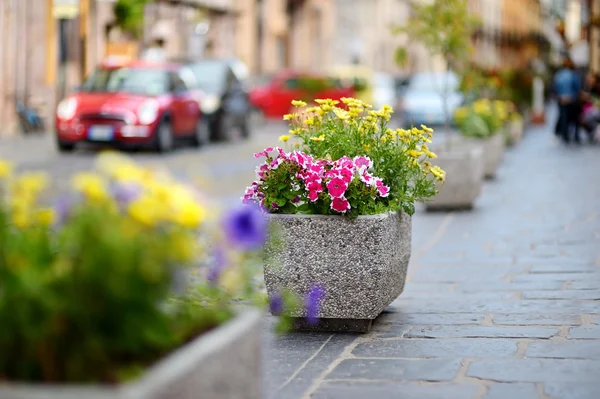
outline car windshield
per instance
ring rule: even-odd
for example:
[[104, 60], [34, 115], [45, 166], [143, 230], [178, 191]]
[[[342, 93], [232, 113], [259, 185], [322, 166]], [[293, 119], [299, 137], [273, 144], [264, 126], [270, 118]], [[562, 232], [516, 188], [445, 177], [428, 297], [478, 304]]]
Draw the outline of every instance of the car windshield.
[[408, 88], [409, 91], [432, 92], [442, 92], [446, 83], [448, 92], [455, 92], [458, 88], [458, 80], [455, 74], [417, 74], [410, 81]]
[[164, 94], [168, 92], [169, 87], [167, 75], [164, 71], [156, 69], [132, 68], [125, 68], [107, 69], [99, 68], [83, 83], [81, 92], [120, 92], [153, 96]]
[[199, 88], [209, 93], [218, 93], [225, 87], [227, 75], [227, 64], [220, 62], [207, 61], [194, 64], [190, 68], [194, 74]]

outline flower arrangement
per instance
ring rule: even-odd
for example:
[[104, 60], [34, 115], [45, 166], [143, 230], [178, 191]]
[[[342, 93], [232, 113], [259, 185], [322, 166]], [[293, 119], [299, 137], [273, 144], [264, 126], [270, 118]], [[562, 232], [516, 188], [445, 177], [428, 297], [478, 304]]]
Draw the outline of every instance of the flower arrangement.
[[500, 129], [508, 120], [513, 108], [510, 103], [498, 100], [492, 101], [486, 98], [475, 100], [471, 105], [456, 108], [454, 115], [454, 119], [462, 134], [467, 137], [486, 138], [497, 133]]
[[256, 202], [271, 213], [344, 214], [352, 216], [381, 213], [386, 207], [380, 200], [389, 196], [390, 188], [384, 184], [382, 179], [372, 175], [373, 163], [368, 157], [358, 156], [354, 158], [343, 157], [335, 161], [324, 159], [315, 159], [311, 156], [299, 151], [288, 153], [279, 148], [268, 148], [254, 156], [258, 158], [265, 157], [266, 161], [257, 168], [258, 179], [247, 190], [243, 198], [244, 202]]
[[[346, 185], [342, 186], [349, 206], [345, 211], [351, 215], [368, 214], [377, 212], [403, 210], [411, 216], [414, 212], [415, 202], [424, 200], [436, 194], [436, 181], [442, 182], [445, 178], [445, 172], [430, 162], [437, 156], [427, 146], [432, 140], [433, 130], [427, 127], [391, 130], [388, 126], [393, 111], [390, 105], [373, 111], [371, 106], [357, 99], [343, 98], [341, 102], [329, 99], [318, 99], [315, 106], [303, 109], [307, 104], [300, 101], [291, 102], [297, 108], [296, 112], [283, 116], [290, 124], [290, 133], [279, 138], [285, 142], [293, 140], [297, 149], [312, 157], [313, 161], [323, 166], [326, 174], [335, 175], [339, 168], [346, 169]], [[320, 202], [316, 202], [310, 211], [329, 212], [329, 199], [334, 198], [330, 190], [319, 195]], [[296, 199], [297, 191], [290, 181], [285, 181], [281, 183], [281, 190], [288, 190], [290, 199]], [[339, 209], [348, 207], [344, 200]], [[320, 183], [331, 184], [326, 178]], [[295, 210], [289, 207], [281, 211]], [[337, 206], [341, 200], [335, 200]], [[368, 176], [363, 174], [368, 171]]]
[[[0, 331], [0, 380], [16, 381], [71, 382], [119, 382], [135, 377], [147, 366], [192, 338], [232, 318], [241, 304], [267, 305], [259, 280], [254, 277], [260, 270], [259, 254], [267, 234], [267, 225], [263, 213], [255, 207], [246, 206], [216, 217], [205, 200], [195, 188], [175, 180], [164, 172], [141, 168], [126, 159], [111, 154], [100, 157], [97, 170], [78, 174], [73, 180], [74, 196], [62, 197], [54, 207], [45, 206], [41, 195], [50, 182], [40, 173], [12, 174], [12, 166], [0, 160]], [[296, 306], [294, 299], [284, 293], [274, 304], [281, 314], [288, 307]]]

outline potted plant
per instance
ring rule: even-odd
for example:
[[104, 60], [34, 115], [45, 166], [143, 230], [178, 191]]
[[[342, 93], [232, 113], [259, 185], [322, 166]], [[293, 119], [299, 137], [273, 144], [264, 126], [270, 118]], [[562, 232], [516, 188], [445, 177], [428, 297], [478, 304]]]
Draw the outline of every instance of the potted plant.
[[497, 169], [503, 158], [505, 143], [505, 139], [503, 131], [505, 119], [503, 111], [498, 105], [487, 99], [479, 99], [469, 106], [461, 107], [455, 111], [455, 120], [458, 127], [463, 138], [472, 144], [477, 143], [483, 144], [484, 162], [484, 176], [487, 178], [495, 178]]
[[[435, 156], [426, 145], [431, 142], [432, 130], [427, 128], [395, 131], [387, 128], [392, 110], [389, 106], [377, 111], [369, 110], [370, 106], [358, 100], [345, 98], [341, 100], [346, 109], [337, 106], [340, 102], [331, 100], [316, 100], [317, 106], [285, 116], [291, 122], [290, 135], [281, 136], [282, 141], [294, 142], [295, 151], [287, 152], [279, 148], [269, 148], [254, 156], [267, 159], [257, 170], [257, 179], [247, 190], [243, 198], [247, 202], [258, 202], [267, 211], [278, 237], [267, 244], [264, 269], [266, 286], [270, 297], [276, 297], [286, 290], [306, 300], [305, 307], [294, 314], [297, 328], [343, 331], [368, 331], [373, 320], [403, 291], [411, 249], [411, 218], [416, 203], [436, 194], [435, 181], [444, 181], [445, 172], [428, 161]], [[295, 101], [297, 107], [306, 106]]]
[[42, 174], [34, 173], [12, 176], [8, 164], [0, 162], [0, 345], [0, 399], [65, 398], [196, 398], [199, 392], [210, 398], [260, 398], [260, 315], [253, 307], [236, 304], [264, 304], [252, 278], [257, 258], [266, 235], [266, 223], [260, 211], [247, 207], [228, 213], [222, 218], [209, 217], [208, 205], [192, 187], [176, 181], [163, 172], [146, 170], [114, 155], [100, 157], [98, 170], [77, 175], [74, 180], [75, 196], [61, 198], [55, 207], [44, 207], [42, 193], [48, 182]]

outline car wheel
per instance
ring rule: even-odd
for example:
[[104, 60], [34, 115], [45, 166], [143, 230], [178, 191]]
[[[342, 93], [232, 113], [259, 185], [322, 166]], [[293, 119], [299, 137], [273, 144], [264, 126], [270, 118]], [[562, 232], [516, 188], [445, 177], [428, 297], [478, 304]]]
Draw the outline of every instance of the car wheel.
[[232, 132], [233, 125], [230, 116], [225, 114], [221, 114], [218, 119], [214, 122], [215, 124], [213, 131], [215, 132], [215, 140], [222, 142], [227, 142], [232, 141], [233, 137]]
[[75, 144], [71, 143], [64, 142], [59, 140], [58, 142], [57, 140], [57, 145], [59, 152], [72, 152], [75, 148]]
[[240, 129], [242, 138], [246, 139], [250, 137], [251, 135], [251, 130], [250, 123], [249, 119], [250, 119], [249, 115], [245, 115], [242, 124], [240, 125]]
[[207, 144], [210, 140], [210, 130], [207, 121], [203, 118], [199, 118], [197, 122], [196, 130], [195, 130], [193, 138], [193, 145], [196, 147], [201, 147]]
[[172, 128], [170, 122], [165, 120], [159, 126], [156, 133], [155, 144], [155, 148], [157, 152], [164, 153], [171, 151], [173, 147], [173, 139]]

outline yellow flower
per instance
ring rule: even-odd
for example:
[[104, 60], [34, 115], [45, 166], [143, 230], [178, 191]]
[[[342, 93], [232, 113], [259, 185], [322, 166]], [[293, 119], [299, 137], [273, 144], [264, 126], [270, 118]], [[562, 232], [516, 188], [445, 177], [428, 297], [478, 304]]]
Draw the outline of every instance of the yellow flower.
[[0, 159], [0, 179], [2, 179], [10, 176], [12, 173], [13, 168], [12, 165], [8, 162]]
[[288, 121], [294, 119], [298, 116], [296, 113], [292, 113], [290, 114], [286, 114], [283, 116], [283, 120], [286, 121]]
[[443, 170], [438, 166], [434, 166], [432, 167], [431, 167], [430, 171], [435, 177], [438, 181], [443, 182], [445, 179], [446, 174], [444, 170]]
[[299, 134], [299, 133], [303, 130], [298, 128], [296, 129], [290, 129], [289, 132], [290, 134], [295, 135]]
[[308, 126], [314, 125], [315, 123], [315, 119], [312, 117], [310, 117], [306, 119], [304, 123]]
[[434, 131], [434, 130], [430, 128], [425, 125], [422, 124], [421, 126], [422, 130], [429, 133], [433, 133]]
[[22, 229], [27, 227], [30, 225], [31, 221], [30, 217], [28, 213], [24, 211], [14, 211], [12, 215], [12, 221], [15, 226]]
[[279, 140], [283, 142], [287, 142], [291, 137], [292, 136], [286, 135], [281, 135], [279, 138]]
[[105, 181], [99, 176], [91, 173], [84, 172], [75, 176], [73, 180], [73, 184], [74, 188], [83, 194], [89, 199], [93, 201], [103, 201], [109, 198], [109, 196], [106, 187]]
[[298, 107], [303, 107], [307, 105], [307, 103], [303, 101], [298, 100], [294, 100], [291, 102], [293, 106]]
[[315, 142], [321, 142], [325, 140], [325, 135], [323, 134], [319, 135], [321, 136], [316, 137], [312, 137], [309, 139]]
[[348, 112], [342, 109], [337, 108], [333, 110], [338, 119], [342, 120], [343, 121], [348, 120], [350, 116], [349, 116]]
[[37, 220], [41, 225], [45, 226], [49, 226], [53, 224], [55, 222], [56, 218], [56, 212], [51, 208], [45, 208], [38, 210], [35, 215]]
[[183, 227], [193, 229], [199, 228], [205, 218], [205, 212], [202, 206], [198, 204], [191, 200], [187, 200], [173, 215], [173, 221]]
[[430, 150], [427, 149], [425, 150], [424, 151], [427, 157], [433, 159], [437, 158], [437, 154], [434, 154], [436, 153], [430, 151]]
[[408, 153], [411, 157], [416, 158], [418, 158], [424, 154], [424, 152], [413, 150], [409, 150]]
[[153, 227], [162, 221], [163, 217], [162, 206], [162, 202], [157, 200], [149, 196], [145, 195], [131, 202], [128, 207], [128, 214], [136, 221], [146, 226]]

